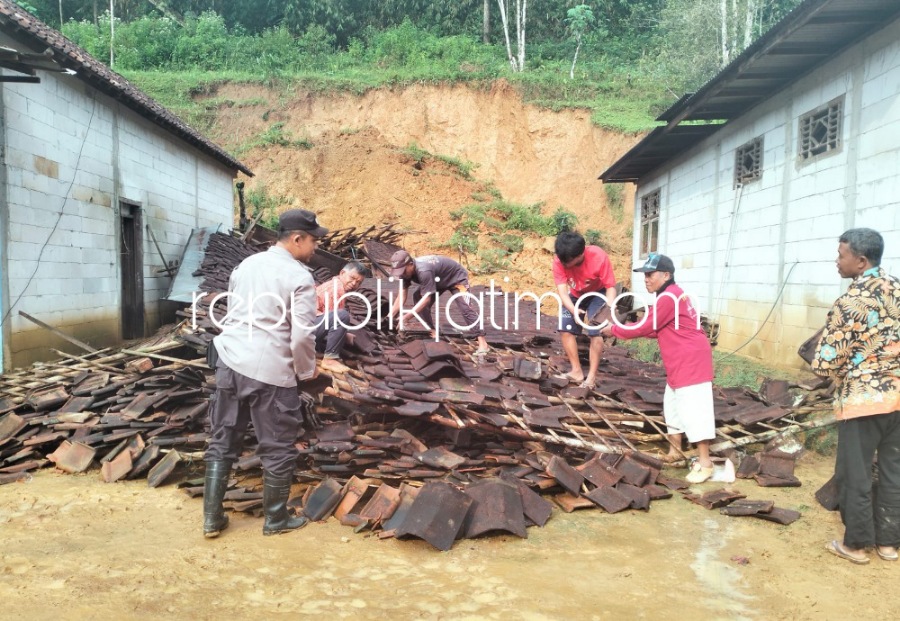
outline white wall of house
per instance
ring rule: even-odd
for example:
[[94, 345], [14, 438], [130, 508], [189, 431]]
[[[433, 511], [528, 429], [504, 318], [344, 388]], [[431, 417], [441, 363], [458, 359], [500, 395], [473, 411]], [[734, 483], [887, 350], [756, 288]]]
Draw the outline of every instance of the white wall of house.
[[4, 366], [18, 366], [47, 356], [50, 347], [65, 348], [66, 343], [17, 315], [20, 309], [92, 345], [107, 345], [121, 339], [120, 201], [126, 201], [139, 206], [143, 221], [143, 260], [145, 327], [148, 333], [160, 325], [160, 300], [167, 292], [169, 277], [154, 270], [163, 264], [146, 226], [151, 227], [166, 260], [177, 260], [193, 228], [232, 222], [232, 170], [72, 76], [41, 72], [41, 84], [1, 84], [6, 160], [2, 232], [4, 243], [2, 271], [4, 302], [9, 315], [4, 325]]
[[[720, 323], [719, 351], [733, 351], [761, 330], [740, 352], [745, 355], [791, 365], [803, 364], [795, 353], [800, 344], [823, 324], [829, 307], [846, 288], [835, 268], [838, 235], [850, 227], [871, 227], [881, 232], [887, 244], [882, 264], [891, 274], [900, 274], [900, 20], [839, 55], [745, 115], [732, 122], [686, 154], [639, 181], [635, 206], [634, 262], [640, 264], [639, 248], [641, 196], [661, 189], [659, 251], [674, 258], [677, 281], [698, 300], [701, 311]], [[843, 95], [842, 147], [809, 163], [798, 160], [799, 117]], [[762, 178], [734, 189], [735, 149], [761, 135], [763, 139]], [[636, 292], [646, 291], [639, 273], [632, 283]]]

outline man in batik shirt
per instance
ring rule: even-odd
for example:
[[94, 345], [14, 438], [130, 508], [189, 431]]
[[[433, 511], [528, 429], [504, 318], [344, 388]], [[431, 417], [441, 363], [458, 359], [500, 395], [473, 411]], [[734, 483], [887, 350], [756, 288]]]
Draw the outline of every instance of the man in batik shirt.
[[[877, 556], [888, 561], [897, 561], [900, 542], [900, 281], [880, 268], [884, 245], [882, 236], [874, 230], [859, 228], [846, 231], [839, 239], [837, 267], [841, 277], [853, 279], [846, 293], [837, 300], [832, 308], [812, 366], [815, 373], [840, 381], [834, 404], [838, 427], [838, 446], [835, 470], [839, 493], [840, 512], [845, 531], [842, 542], [833, 540], [825, 547], [829, 552], [857, 564], [869, 563], [865, 549], [874, 546]], [[873, 503], [872, 464], [877, 455], [878, 489]]]

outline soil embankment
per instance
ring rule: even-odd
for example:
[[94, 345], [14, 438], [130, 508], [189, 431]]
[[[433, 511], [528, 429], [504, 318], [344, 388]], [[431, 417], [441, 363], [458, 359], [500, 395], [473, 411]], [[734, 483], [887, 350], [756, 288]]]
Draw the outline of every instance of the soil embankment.
[[[312, 148], [266, 144], [247, 151], [241, 158], [256, 174], [247, 187], [264, 186], [268, 194], [289, 197], [295, 205], [315, 210], [329, 228], [364, 227], [394, 222], [411, 232], [405, 243], [414, 254], [441, 253], [458, 258], [457, 250], [445, 246], [456, 225], [448, 213], [486, 196], [492, 184], [506, 200], [523, 204], [543, 203], [542, 214], [550, 215], [560, 206], [577, 215], [579, 231], [598, 230], [613, 260], [618, 279], [626, 280], [630, 269], [633, 187], [624, 187], [621, 213], [613, 214], [598, 175], [633, 145], [637, 138], [613, 133], [592, 125], [588, 111], [552, 111], [523, 104], [517, 93], [503, 81], [484, 91], [460, 86], [419, 86], [371, 91], [364, 95], [316, 95], [304, 92], [286, 94], [251, 85], [227, 84], [204, 96], [231, 103], [220, 107], [211, 136], [230, 147], [245, 144], [279, 124], [282, 137], [311, 142]], [[547, 240], [526, 236], [524, 250], [516, 255], [509, 269], [472, 278], [477, 284], [509, 277], [511, 289], [551, 289], [550, 253], [542, 248]], [[430, 157], [419, 166], [407, 151], [412, 144], [429, 153], [475, 165], [469, 180], [454, 165]], [[466, 259], [471, 268], [479, 263], [471, 254]]]

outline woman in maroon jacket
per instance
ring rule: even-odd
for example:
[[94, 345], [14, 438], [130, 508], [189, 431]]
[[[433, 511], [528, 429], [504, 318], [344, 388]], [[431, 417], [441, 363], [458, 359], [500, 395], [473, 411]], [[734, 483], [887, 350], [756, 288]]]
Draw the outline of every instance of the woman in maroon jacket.
[[681, 447], [682, 434], [686, 434], [689, 441], [698, 445], [698, 457], [686, 479], [692, 483], [702, 483], [712, 476], [713, 466], [709, 453], [709, 443], [715, 436], [712, 383], [713, 371], [711, 348], [705, 332], [700, 326], [699, 316], [682, 289], [674, 281], [674, 262], [665, 255], [652, 253], [643, 267], [633, 270], [645, 273], [645, 285], [649, 293], [655, 294], [655, 304], [647, 310], [641, 322], [623, 325], [609, 325], [603, 329], [603, 335], [626, 339], [645, 337], [658, 339], [660, 351], [667, 378], [664, 400], [664, 415], [671, 442], [669, 457], [680, 458], [674, 447]]

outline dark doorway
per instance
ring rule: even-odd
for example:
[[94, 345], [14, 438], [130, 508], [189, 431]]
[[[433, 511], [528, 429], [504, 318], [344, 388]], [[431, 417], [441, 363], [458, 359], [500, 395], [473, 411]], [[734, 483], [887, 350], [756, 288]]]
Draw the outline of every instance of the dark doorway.
[[140, 207], [135, 204], [120, 202], [121, 240], [120, 254], [121, 264], [121, 327], [123, 340], [144, 337], [144, 322], [145, 316], [143, 294], [142, 222]]

